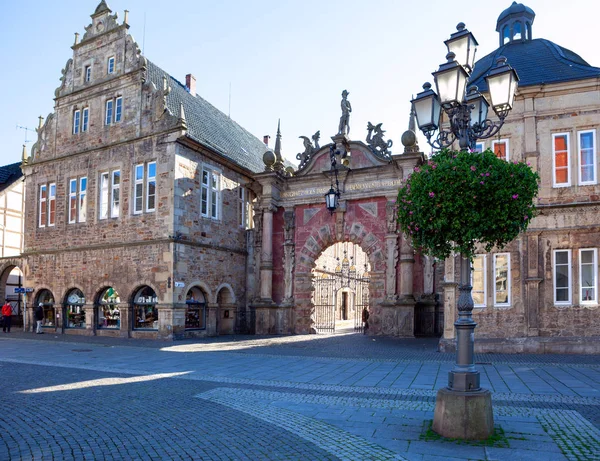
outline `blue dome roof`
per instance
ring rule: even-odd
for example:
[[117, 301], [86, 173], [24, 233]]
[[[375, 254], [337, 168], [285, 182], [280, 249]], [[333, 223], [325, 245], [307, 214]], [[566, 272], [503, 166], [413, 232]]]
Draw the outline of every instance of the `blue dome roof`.
[[526, 86], [555, 83], [592, 78], [600, 78], [600, 68], [591, 66], [577, 54], [548, 40], [542, 39], [535, 39], [527, 41], [511, 42], [499, 48], [476, 62], [468, 86], [477, 85], [479, 91], [487, 91], [488, 87], [484, 78], [496, 64], [497, 58], [504, 55], [508, 62], [516, 71], [520, 79], [519, 86]]

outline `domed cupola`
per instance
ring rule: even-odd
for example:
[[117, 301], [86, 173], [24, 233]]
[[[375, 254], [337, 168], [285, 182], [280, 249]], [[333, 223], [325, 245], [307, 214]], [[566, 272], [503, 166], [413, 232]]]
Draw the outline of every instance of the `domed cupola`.
[[532, 40], [532, 26], [535, 16], [534, 10], [522, 4], [513, 1], [512, 5], [501, 13], [498, 18], [496, 30], [499, 34], [500, 46], [513, 42], [522, 42]]

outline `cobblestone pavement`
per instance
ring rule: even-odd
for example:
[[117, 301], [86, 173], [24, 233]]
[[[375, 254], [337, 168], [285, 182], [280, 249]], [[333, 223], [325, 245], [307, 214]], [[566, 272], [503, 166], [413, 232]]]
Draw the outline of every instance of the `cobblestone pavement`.
[[13, 332], [0, 337], [0, 460], [131, 460], [135, 459], [278, 460], [501, 460], [600, 460], [600, 356], [477, 354], [483, 386], [493, 391], [495, 422], [501, 434], [493, 444], [459, 443], [435, 437], [428, 429], [432, 419], [437, 389], [444, 387], [455, 355], [437, 353], [435, 340], [402, 340], [351, 335], [272, 337], [241, 336], [181, 342], [162, 342]]

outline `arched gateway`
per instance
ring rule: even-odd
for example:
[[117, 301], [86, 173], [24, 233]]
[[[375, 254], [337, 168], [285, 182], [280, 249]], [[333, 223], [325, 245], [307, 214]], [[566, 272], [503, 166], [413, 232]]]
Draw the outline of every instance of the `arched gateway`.
[[[319, 147], [317, 134], [314, 145], [305, 137], [305, 152], [298, 155], [300, 166], [296, 173], [284, 169], [281, 159], [279, 132], [274, 153], [265, 153], [265, 172], [256, 175], [258, 199], [254, 214], [255, 225], [253, 238], [249, 238], [249, 297], [254, 300], [251, 305], [251, 318], [257, 334], [315, 333], [314, 271], [317, 259], [325, 249], [339, 242], [351, 242], [359, 246], [367, 255], [370, 267], [368, 285], [369, 334], [381, 334], [397, 336], [413, 336], [415, 299], [413, 293], [415, 254], [410, 244], [397, 230], [395, 204], [399, 184], [424, 160], [413, 137], [403, 137], [404, 153], [394, 155], [372, 142], [370, 130], [366, 143], [350, 140], [346, 134], [333, 135], [331, 144]], [[330, 189], [331, 149], [346, 151], [346, 165], [339, 166], [339, 207], [332, 213], [325, 208], [324, 194]]]

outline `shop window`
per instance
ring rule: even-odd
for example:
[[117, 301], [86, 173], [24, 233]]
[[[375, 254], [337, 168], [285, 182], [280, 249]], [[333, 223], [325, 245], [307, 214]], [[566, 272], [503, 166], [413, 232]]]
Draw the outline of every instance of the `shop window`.
[[510, 266], [510, 254], [507, 253], [493, 254], [494, 262], [494, 306], [503, 307], [510, 306], [511, 291]]
[[580, 167], [579, 172], [579, 185], [591, 185], [596, 184], [596, 147], [595, 130], [579, 131], [578, 134], [578, 146]]
[[598, 303], [597, 296], [597, 249], [579, 249], [579, 263], [580, 285], [580, 303], [583, 305], [594, 305]]
[[571, 250], [554, 250], [554, 262], [553, 266], [554, 278], [554, 301], [555, 305], [571, 305], [571, 281], [572, 277], [571, 260]]
[[158, 301], [156, 294], [153, 289], [147, 286], [139, 289], [134, 297], [133, 310], [134, 319], [133, 329], [158, 330], [158, 310], [156, 306]]
[[37, 306], [40, 302], [43, 306], [43, 311], [44, 317], [42, 323], [42, 327], [47, 327], [56, 328], [57, 323], [57, 319], [54, 298], [51, 292], [46, 289], [42, 289], [38, 294], [34, 305]]
[[115, 291], [111, 286], [102, 291], [99, 297], [96, 309], [96, 325], [98, 329], [120, 329], [121, 321], [120, 298], [116, 290]]
[[492, 150], [497, 157], [504, 160], [509, 161], [509, 143], [508, 139], [502, 139], [493, 141], [492, 142]]
[[553, 187], [566, 187], [570, 186], [570, 165], [569, 134], [567, 133], [552, 134], [553, 142]]
[[186, 304], [187, 306], [185, 322], [185, 329], [206, 329], [206, 299], [203, 292], [197, 287], [193, 287], [188, 292], [186, 296]]
[[67, 294], [65, 308], [65, 328], [85, 328], [86, 326], [85, 309], [84, 311], [85, 299], [84, 294], [78, 289], [73, 289]]
[[476, 255], [473, 261], [473, 266], [471, 274], [472, 294], [475, 307], [486, 307], [486, 255]]

